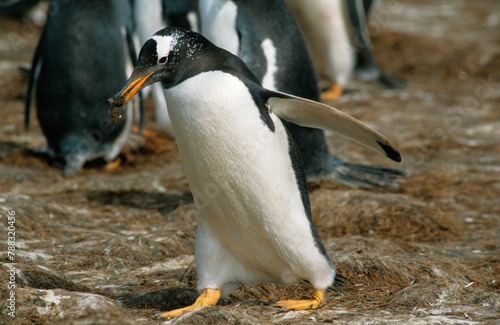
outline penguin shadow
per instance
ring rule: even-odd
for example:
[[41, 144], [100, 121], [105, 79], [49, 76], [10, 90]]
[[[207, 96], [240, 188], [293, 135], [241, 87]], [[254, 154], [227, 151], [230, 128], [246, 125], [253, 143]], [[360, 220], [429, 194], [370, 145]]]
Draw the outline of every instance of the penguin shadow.
[[162, 214], [166, 214], [174, 210], [181, 205], [189, 204], [194, 202], [192, 194], [190, 192], [180, 193], [170, 193], [150, 192], [138, 190], [114, 191], [109, 191], [91, 190], [86, 193], [87, 200], [99, 203], [101, 205], [107, 205], [122, 206], [141, 209], [151, 209], [159, 211]]
[[[28, 167], [41, 166], [45, 167], [50, 170], [54, 170], [61, 173], [63, 170], [66, 163], [64, 159], [60, 157], [53, 157], [48, 152], [47, 147], [35, 148], [29, 147], [24, 144], [8, 141], [0, 141], [0, 161], [8, 164], [14, 166]], [[108, 162], [101, 158], [99, 158], [85, 163], [82, 169], [97, 170], [105, 168]], [[121, 160], [126, 162], [126, 157], [121, 154], [119, 156]]]
[[127, 294], [127, 296], [118, 298], [116, 300], [120, 305], [127, 308], [144, 309], [152, 309], [163, 310], [163, 311], [176, 309], [191, 305], [194, 303], [199, 294], [195, 288], [168, 288], [160, 290], [144, 293], [139, 293]]
[[[199, 296], [199, 292], [195, 288], [198, 281], [198, 277], [195, 263], [192, 263], [178, 280], [186, 285], [186, 287], [173, 287], [144, 293], [138, 292], [128, 292], [114, 298], [120, 305], [127, 308], [144, 309], [156, 309], [163, 312], [180, 308], [192, 305]], [[278, 285], [261, 283], [253, 286], [237, 285], [236, 289], [232, 294], [227, 297], [222, 298], [217, 302], [216, 306], [237, 306], [241, 305], [256, 306], [267, 306], [276, 303], [278, 297], [269, 293], [274, 291], [281, 292], [284, 288]], [[152, 318], [156, 318], [160, 315], [159, 313]]]
[[58, 165], [64, 166], [62, 161], [60, 162], [53, 159], [44, 148], [30, 148], [23, 144], [15, 142], [9, 141], [0, 141], [0, 161], [15, 166], [21, 166], [44, 165], [47, 167], [53, 166], [57, 168]]
[[[185, 307], [193, 304], [199, 296], [199, 292], [194, 288], [183, 288], [175, 287], [144, 293], [127, 293], [126, 296], [116, 298], [116, 301], [122, 306], [127, 308], [142, 309], [156, 309], [160, 311], [167, 311]], [[220, 299], [216, 306], [237, 306], [241, 305], [256, 306], [269, 306], [277, 302], [276, 300], [268, 301], [255, 300], [235, 301], [229, 297], [225, 297]], [[159, 313], [153, 317], [158, 319]]]

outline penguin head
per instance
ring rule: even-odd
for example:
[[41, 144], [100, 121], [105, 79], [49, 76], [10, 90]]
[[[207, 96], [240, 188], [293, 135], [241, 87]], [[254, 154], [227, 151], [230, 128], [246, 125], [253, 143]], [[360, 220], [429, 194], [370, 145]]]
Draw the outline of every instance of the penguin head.
[[170, 88], [195, 75], [205, 71], [209, 70], [219, 62], [224, 55], [218, 55], [213, 53], [226, 52], [211, 43], [205, 38], [199, 34], [182, 28], [168, 27], [157, 32], [148, 40], [144, 44], [139, 54], [137, 65], [124, 87], [114, 96], [113, 103], [113, 107], [122, 107], [140, 90], [156, 82], [161, 82], [164, 88]]

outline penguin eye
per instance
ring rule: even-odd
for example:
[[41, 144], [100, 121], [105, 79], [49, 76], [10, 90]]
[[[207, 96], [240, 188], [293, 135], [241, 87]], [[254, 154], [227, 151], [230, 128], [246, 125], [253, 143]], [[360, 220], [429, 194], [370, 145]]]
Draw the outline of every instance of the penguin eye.
[[165, 56], [163, 57], [161, 57], [158, 61], [159, 64], [165, 64], [167, 60], [167, 57]]

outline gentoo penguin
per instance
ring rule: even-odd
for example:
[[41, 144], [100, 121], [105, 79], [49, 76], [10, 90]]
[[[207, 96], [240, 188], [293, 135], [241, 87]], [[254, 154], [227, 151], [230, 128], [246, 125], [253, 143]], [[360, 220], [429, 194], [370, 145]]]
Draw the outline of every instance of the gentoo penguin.
[[375, 0], [344, 0], [346, 5], [352, 28], [354, 33], [357, 52], [355, 71], [357, 75], [363, 80], [368, 81], [372, 81], [377, 80], [388, 88], [401, 88], [405, 86], [406, 81], [394, 75], [385, 73], [376, 62], [370, 37], [368, 24], [368, 20], [370, 13], [379, 1]]
[[126, 142], [132, 126], [132, 118], [127, 110], [125, 118], [116, 124], [108, 122], [107, 113], [109, 94], [114, 92], [127, 78], [126, 64], [132, 71], [130, 48], [127, 44], [126, 39], [131, 13], [128, 0], [71, 0], [63, 2], [51, 0], [48, 20], [43, 31], [33, 59], [26, 102], [25, 125], [29, 126], [31, 104], [36, 90], [37, 117], [48, 143], [48, 154], [55, 158], [63, 158], [65, 162], [63, 175], [71, 175], [78, 171], [86, 161], [102, 158], [109, 162], [115, 159]]
[[[157, 31], [165, 27], [181, 27], [197, 31], [199, 28], [198, 4], [196, 0], [135, 0], [134, 11], [134, 30], [139, 44], [143, 44], [149, 37]], [[165, 109], [166, 103], [162, 88], [160, 84], [155, 84], [145, 90], [144, 97], [151, 95], [155, 108], [155, 116], [156, 128], [161, 131], [165, 132], [173, 138], [175, 137], [171, 121], [168, 115], [168, 111]], [[137, 48], [140, 49], [138, 44]]]
[[[263, 0], [243, 1], [221, 0], [200, 0], [201, 30], [203, 35], [216, 45], [224, 48], [242, 59], [265, 88], [279, 91], [316, 101], [320, 101], [320, 92], [316, 72], [305, 41], [293, 17], [282, 0]], [[307, 178], [329, 177], [340, 183], [355, 186], [396, 186], [404, 174], [402, 170], [348, 163], [330, 154], [327, 144], [324, 131], [290, 124], [291, 131], [303, 157]]]
[[[133, 15], [134, 19], [134, 35], [137, 36], [137, 42], [136, 46], [139, 51], [141, 45], [153, 34], [157, 31], [167, 26], [164, 13], [164, 0], [135, 0]], [[157, 129], [167, 133], [170, 137], [174, 138], [174, 134], [172, 125], [166, 109], [166, 103], [162, 88], [160, 84], [155, 84], [143, 91], [145, 97], [151, 95], [155, 109], [155, 120]]]
[[399, 152], [385, 137], [350, 116], [324, 104], [264, 88], [240, 58], [216, 46], [198, 33], [178, 28], [167, 28], [158, 32], [144, 44], [139, 54], [138, 65], [125, 85], [114, 97], [110, 118], [118, 118], [121, 107], [143, 88], [160, 81], [165, 90], [168, 110], [173, 123], [179, 153], [188, 182], [192, 191], [198, 214], [198, 220], [195, 256], [199, 278], [198, 288], [202, 293], [192, 306], [164, 313], [162, 317], [173, 317], [202, 307], [215, 305], [221, 296], [228, 295], [237, 283], [250, 284], [264, 282], [288, 284], [304, 278], [313, 286], [313, 298], [306, 300], [282, 300], [274, 305], [286, 310], [314, 309], [324, 302], [326, 289], [334, 283], [337, 277], [334, 264], [329, 258], [312, 221], [306, 181], [301, 164], [300, 153], [290, 133], [286, 120], [312, 127], [326, 128], [356, 141], [396, 161], [402, 161]]
[[331, 89], [323, 94], [323, 99], [333, 99], [340, 96], [347, 83], [352, 79], [357, 68], [364, 79], [378, 79], [388, 86], [393, 87], [399, 87], [405, 85], [397, 78], [384, 74], [375, 62], [370, 40], [367, 21], [369, 12], [373, 7], [373, 1], [355, 0], [284, 0], [296, 19], [302, 30], [309, 45], [315, 65], [321, 79], [331, 85]]

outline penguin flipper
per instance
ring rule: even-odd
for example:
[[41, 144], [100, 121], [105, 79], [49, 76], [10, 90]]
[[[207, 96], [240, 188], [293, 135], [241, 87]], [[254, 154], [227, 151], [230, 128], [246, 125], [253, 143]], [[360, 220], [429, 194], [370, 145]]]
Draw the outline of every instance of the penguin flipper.
[[30, 70], [29, 76], [28, 87], [25, 105], [25, 129], [28, 129], [31, 115], [31, 109], [35, 91], [39, 76], [42, 65], [42, 57], [41, 52], [44, 45], [45, 33], [45, 28], [40, 37], [39, 43], [36, 48], [32, 62], [32, 66]]
[[81, 168], [82, 168], [85, 163], [87, 159], [86, 155], [79, 153], [71, 153], [64, 156], [65, 162], [66, 162], [63, 171], [63, 176], [70, 176], [74, 174]]
[[401, 156], [395, 145], [390, 142], [386, 137], [355, 118], [339, 110], [327, 105], [317, 102], [283, 93], [270, 91], [267, 103], [271, 111], [281, 118], [299, 125], [303, 126], [328, 130], [350, 139], [373, 150], [378, 152], [397, 162], [402, 161]]

